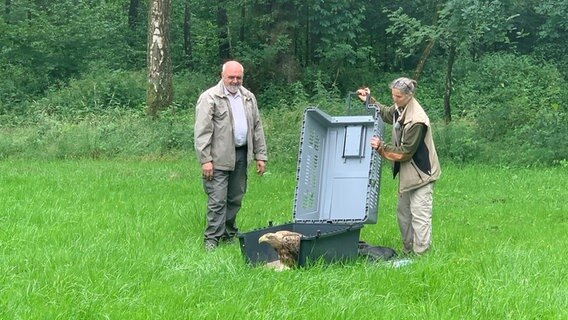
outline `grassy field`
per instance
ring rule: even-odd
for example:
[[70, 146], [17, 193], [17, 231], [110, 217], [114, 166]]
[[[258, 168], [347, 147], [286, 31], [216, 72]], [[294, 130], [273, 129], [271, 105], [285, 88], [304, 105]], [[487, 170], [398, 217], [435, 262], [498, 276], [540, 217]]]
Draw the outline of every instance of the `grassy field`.
[[[568, 170], [564, 168], [542, 169], [514, 169], [474, 166], [462, 168], [447, 165], [435, 191], [434, 228], [434, 247], [429, 254], [397, 269], [388, 263], [372, 263], [360, 260], [344, 264], [322, 265], [277, 273], [271, 270], [246, 265], [237, 244], [225, 245], [208, 254], [202, 248], [205, 202], [197, 165], [192, 158], [154, 161], [55, 161], [51, 162], [6, 160], [0, 163], [0, 319], [568, 319]], [[278, 224], [291, 221], [295, 182], [294, 167], [269, 163], [269, 172], [262, 179], [251, 174], [248, 193], [239, 218], [241, 232], [264, 226], [271, 220]], [[395, 220], [396, 185], [387, 169], [383, 177], [378, 224], [362, 228], [361, 239], [373, 244], [393, 247], [400, 252], [400, 242]]]

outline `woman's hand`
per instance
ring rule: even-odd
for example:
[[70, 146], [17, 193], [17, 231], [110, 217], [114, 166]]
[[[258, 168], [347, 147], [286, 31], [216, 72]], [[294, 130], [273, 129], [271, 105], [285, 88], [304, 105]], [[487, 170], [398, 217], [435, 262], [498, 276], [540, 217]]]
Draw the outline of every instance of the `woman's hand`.
[[361, 101], [366, 102], [371, 93], [369, 88], [367, 87], [363, 88], [361, 88], [356, 91], [356, 93], [358, 97]]
[[378, 151], [384, 147], [384, 141], [381, 141], [377, 136], [373, 136], [371, 139], [370, 144], [372, 149]]

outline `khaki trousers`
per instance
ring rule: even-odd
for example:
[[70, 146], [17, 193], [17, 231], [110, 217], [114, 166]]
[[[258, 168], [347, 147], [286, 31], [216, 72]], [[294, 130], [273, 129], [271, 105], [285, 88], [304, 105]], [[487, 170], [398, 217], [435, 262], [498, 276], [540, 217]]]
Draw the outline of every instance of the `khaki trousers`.
[[403, 252], [407, 254], [412, 252], [419, 254], [426, 252], [430, 246], [432, 238], [432, 214], [433, 192], [434, 184], [433, 182], [419, 188], [399, 194], [397, 209], [397, 218], [403, 244]]
[[204, 239], [218, 242], [223, 239], [231, 239], [237, 234], [238, 230], [236, 223], [237, 214], [241, 207], [241, 203], [247, 187], [247, 148], [236, 148], [236, 156], [235, 169], [232, 171], [214, 170], [212, 180], [207, 180], [203, 179], [204, 190], [207, 195], [207, 225], [204, 234]]

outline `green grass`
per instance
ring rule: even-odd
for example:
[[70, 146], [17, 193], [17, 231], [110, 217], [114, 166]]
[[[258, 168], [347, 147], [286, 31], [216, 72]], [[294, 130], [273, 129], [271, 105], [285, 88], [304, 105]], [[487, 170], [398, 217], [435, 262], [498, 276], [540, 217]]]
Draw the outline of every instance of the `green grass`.
[[[33, 161], [5, 160], [0, 163], [0, 319], [568, 319], [568, 202], [568, 173], [566, 168], [532, 169], [514, 169], [474, 166], [462, 168], [447, 165], [435, 191], [433, 251], [405, 267], [394, 268], [387, 264], [356, 261], [344, 264], [322, 265], [279, 273], [246, 265], [237, 244], [223, 246], [209, 254], [202, 250], [205, 202], [195, 159], [132, 161]], [[239, 219], [241, 231], [264, 227], [271, 220], [278, 224], [291, 221], [295, 181], [294, 165], [269, 163], [269, 173], [261, 178], [251, 173], [249, 187]], [[400, 242], [395, 220], [396, 186], [387, 168], [383, 177], [378, 224], [363, 227], [360, 238], [372, 244], [390, 246], [400, 251]]]

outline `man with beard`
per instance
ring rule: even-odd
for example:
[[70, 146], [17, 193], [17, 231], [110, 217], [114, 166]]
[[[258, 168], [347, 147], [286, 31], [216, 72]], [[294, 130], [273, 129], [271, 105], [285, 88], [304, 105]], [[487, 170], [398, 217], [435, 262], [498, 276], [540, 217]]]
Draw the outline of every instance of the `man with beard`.
[[207, 224], [204, 234], [204, 245], [206, 250], [213, 250], [222, 242], [232, 242], [238, 231], [236, 223], [236, 219], [247, 184], [247, 166], [252, 160], [256, 160], [256, 172], [260, 175], [264, 175], [267, 156], [265, 139], [256, 99], [253, 93], [242, 87], [244, 68], [238, 61], [229, 61], [222, 65], [221, 79], [217, 85], [210, 88], [201, 94], [197, 102], [194, 130], [194, 143], [198, 159], [201, 165], [203, 186], [207, 197]]

